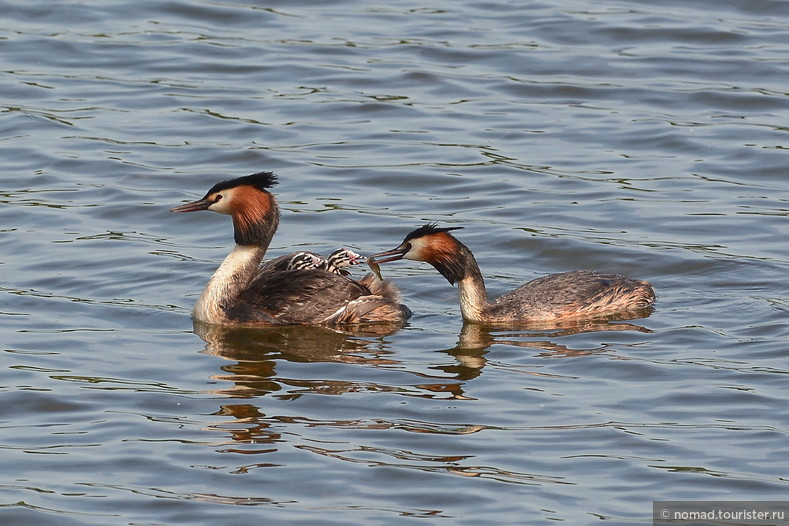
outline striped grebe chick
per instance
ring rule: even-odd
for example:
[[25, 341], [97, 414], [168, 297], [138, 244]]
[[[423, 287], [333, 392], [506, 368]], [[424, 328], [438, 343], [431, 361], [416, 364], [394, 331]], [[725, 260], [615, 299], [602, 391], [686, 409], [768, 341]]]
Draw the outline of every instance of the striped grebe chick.
[[309, 269], [321, 269], [335, 274], [350, 275], [349, 271], [345, 270], [346, 267], [362, 263], [364, 259], [361, 255], [346, 248], [341, 248], [336, 250], [325, 258], [310, 252], [300, 252], [293, 254], [287, 262], [286, 267], [287, 270]]
[[172, 212], [189, 212], [207, 210], [231, 216], [234, 229], [235, 247], [212, 276], [195, 305], [193, 315], [197, 321], [221, 325], [262, 325], [285, 324], [327, 325], [381, 322], [402, 322], [410, 316], [410, 311], [399, 303], [398, 290], [390, 283], [376, 283], [371, 274], [358, 282], [346, 276], [319, 269], [278, 270], [261, 262], [279, 225], [279, 209], [276, 198], [267, 190], [277, 183], [277, 177], [270, 172], [262, 172], [217, 183], [201, 199], [175, 207]]
[[344, 268], [364, 262], [364, 257], [344, 247], [333, 252], [325, 258], [313, 252], [305, 251], [292, 252], [262, 263], [261, 267], [267, 271], [303, 270], [314, 269], [321, 269], [329, 272], [348, 276], [351, 273]]
[[641, 311], [652, 305], [655, 299], [655, 292], [649, 282], [612, 274], [606, 274], [585, 270], [567, 272], [540, 277], [489, 302], [482, 274], [472, 252], [449, 232], [463, 227], [440, 228], [434, 223], [429, 223], [409, 233], [397, 248], [370, 256], [369, 262], [377, 264], [403, 259], [428, 262], [452, 284], [458, 283], [460, 305], [463, 318], [468, 321], [498, 323], [549, 321], [574, 317], [597, 317], [626, 312]]
[[331, 253], [321, 264], [321, 268], [334, 273], [349, 275], [349, 271], [345, 270], [345, 267], [351, 266], [363, 263], [365, 260], [361, 255], [347, 248], [340, 248]]

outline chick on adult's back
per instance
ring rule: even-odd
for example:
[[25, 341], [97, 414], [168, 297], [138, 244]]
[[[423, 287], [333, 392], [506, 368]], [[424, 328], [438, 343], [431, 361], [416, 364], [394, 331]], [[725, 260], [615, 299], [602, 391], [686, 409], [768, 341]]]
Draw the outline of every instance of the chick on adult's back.
[[401, 322], [408, 318], [410, 312], [404, 305], [400, 305], [397, 290], [393, 287], [377, 287], [375, 292], [362, 282], [322, 269], [280, 270], [260, 265], [279, 224], [279, 209], [275, 197], [268, 190], [277, 183], [276, 176], [270, 172], [262, 172], [221, 182], [213, 186], [202, 199], [174, 207], [172, 212], [190, 212], [204, 210], [231, 215], [236, 245], [210, 279], [194, 307], [193, 316], [198, 321], [223, 325], [250, 325], [295, 324], [324, 325], [377, 322]]

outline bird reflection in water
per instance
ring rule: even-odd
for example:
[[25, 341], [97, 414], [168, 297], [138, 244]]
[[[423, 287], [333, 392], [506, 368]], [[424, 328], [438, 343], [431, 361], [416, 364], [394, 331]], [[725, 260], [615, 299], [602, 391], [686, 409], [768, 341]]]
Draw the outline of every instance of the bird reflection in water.
[[[262, 328], [234, 328], [194, 322], [195, 333], [206, 342], [205, 353], [236, 362], [220, 367], [224, 373], [212, 376], [213, 380], [232, 383], [232, 387], [219, 389], [214, 392], [233, 397], [254, 397], [277, 393], [280, 398], [296, 398], [307, 392], [335, 394], [363, 389], [367, 384], [360, 382], [329, 380], [305, 380], [276, 378], [276, 366], [279, 361], [356, 363], [371, 366], [389, 365], [398, 363], [390, 357], [391, 352], [380, 349], [380, 338], [396, 331], [398, 327], [384, 324], [349, 327], [341, 329], [312, 326], [297, 326]], [[283, 392], [283, 387], [297, 388]]]
[[[204, 352], [233, 362], [221, 367], [222, 373], [211, 376], [213, 380], [230, 386], [211, 391], [239, 402], [222, 404], [214, 415], [222, 420], [210, 423], [207, 428], [226, 436], [228, 441], [221, 451], [249, 455], [278, 452], [281, 443], [291, 440], [282, 434], [282, 429], [293, 426], [327, 426], [334, 429], [399, 430], [416, 433], [448, 435], [471, 434], [483, 431], [487, 426], [472, 424], [448, 424], [400, 419], [372, 418], [345, 420], [312, 418], [296, 415], [267, 415], [253, 399], [263, 396], [273, 396], [285, 400], [298, 398], [306, 394], [342, 394], [370, 392], [389, 392], [395, 395], [451, 400], [471, 400], [466, 391], [487, 365], [486, 355], [492, 345], [512, 346], [541, 351], [532, 358], [556, 358], [581, 356], [610, 351], [603, 349], [572, 349], [555, 341], [559, 337], [578, 333], [604, 331], [629, 331], [652, 332], [645, 328], [615, 320], [574, 321], [557, 326], [504, 329], [466, 322], [458, 337], [457, 345], [443, 352], [452, 358], [432, 367], [433, 373], [423, 370], [405, 370], [385, 339], [399, 329], [394, 327], [386, 333], [381, 326], [344, 330], [320, 327], [284, 327], [261, 329], [229, 328], [195, 322], [195, 331], [206, 343]], [[277, 375], [277, 365], [285, 361], [305, 363], [340, 363], [363, 366], [353, 378], [364, 377], [364, 370], [381, 366], [422, 380], [387, 385], [370, 381], [284, 378]], [[566, 380], [562, 376], [546, 373], [536, 368], [518, 368], [517, 372], [535, 376]], [[235, 467], [237, 473], [273, 466], [271, 463], [258, 461]], [[335, 456], [342, 452], [327, 450], [313, 452]], [[351, 458], [357, 453], [350, 451], [344, 453]], [[436, 459], [438, 465], [446, 464]]]
[[[264, 328], [231, 328], [195, 322], [195, 332], [207, 343], [204, 352], [236, 362], [221, 367], [222, 374], [213, 375], [212, 379], [230, 385], [213, 391], [228, 396], [243, 398], [271, 395], [284, 399], [294, 399], [306, 394], [339, 394], [364, 391], [402, 391], [403, 385], [390, 386], [354, 380], [302, 379], [277, 377], [276, 368], [279, 361], [356, 364], [369, 367], [390, 366], [399, 364], [384, 338], [397, 331], [399, 326], [376, 325], [339, 328], [304, 326]], [[515, 325], [511, 328], [464, 322], [455, 347], [442, 351], [453, 357], [455, 362], [431, 366], [438, 374], [415, 371], [409, 373], [426, 380], [410, 386], [419, 391], [407, 393], [412, 396], [466, 399], [465, 384], [480, 375], [487, 362], [485, 356], [492, 345], [500, 345], [518, 347], [541, 351], [535, 357], [575, 357], [611, 351], [604, 349], [574, 349], [558, 342], [557, 338], [574, 334], [604, 331], [625, 331], [652, 332], [647, 328], [624, 322], [626, 316], [611, 316], [606, 319], [554, 321], [548, 324]], [[545, 376], [545, 372], [533, 372], [534, 375]]]
[[[560, 337], [584, 333], [611, 331], [633, 331], [651, 334], [651, 329], [624, 321], [634, 319], [626, 314], [610, 315], [604, 319], [582, 319], [555, 321], [542, 323], [537, 322], [528, 324], [518, 323], [510, 326], [464, 323], [456, 346], [444, 351], [455, 359], [456, 363], [435, 367], [440, 370], [451, 375], [459, 380], [468, 381], [478, 377], [487, 363], [485, 356], [492, 345], [500, 345], [532, 349], [539, 352], [534, 356], [545, 358], [565, 358], [596, 354], [610, 350], [597, 348], [589, 349], [571, 348], [554, 340]], [[651, 310], [639, 312], [639, 318], [650, 315]], [[536, 376], [551, 376], [543, 372], [529, 372]]]

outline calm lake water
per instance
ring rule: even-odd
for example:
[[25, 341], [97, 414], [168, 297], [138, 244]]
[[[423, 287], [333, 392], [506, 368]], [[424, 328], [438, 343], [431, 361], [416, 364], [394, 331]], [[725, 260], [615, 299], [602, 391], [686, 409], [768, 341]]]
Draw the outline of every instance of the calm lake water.
[[[654, 499], [781, 500], [789, 493], [789, 365], [789, 197], [788, 156], [789, 3], [772, 1], [615, 1], [390, 3], [274, 1], [29, 2], [0, 0], [1, 297], [0, 522], [8, 525], [424, 524], [649, 524]], [[263, 170], [278, 172], [282, 221], [271, 255], [303, 248], [325, 253], [344, 245], [366, 254], [395, 247], [407, 232], [428, 220], [465, 228], [457, 236], [475, 252], [493, 295], [550, 272], [589, 268], [651, 280], [660, 295], [652, 316], [635, 321], [492, 331], [461, 322], [455, 289], [427, 264], [396, 262], [382, 268], [399, 285], [414, 316], [402, 330], [346, 333], [316, 327], [234, 331], [192, 325], [190, 310], [204, 283], [233, 245], [230, 220], [215, 214], [168, 214], [168, 208], [200, 196], [217, 181]]]

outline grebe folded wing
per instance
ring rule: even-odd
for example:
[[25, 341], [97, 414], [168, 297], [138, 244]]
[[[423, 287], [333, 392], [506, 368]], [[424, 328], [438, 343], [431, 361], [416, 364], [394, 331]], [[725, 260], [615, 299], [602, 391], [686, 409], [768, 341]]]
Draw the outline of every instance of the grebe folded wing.
[[528, 303], [533, 312], [532, 317], [593, 316], [597, 314], [603, 315], [608, 312], [645, 309], [650, 306], [654, 300], [654, 291], [648, 282], [619, 275], [587, 270], [580, 270], [548, 275], [537, 278], [493, 300], [492, 305], [501, 311], [519, 311], [524, 303]]
[[373, 294], [368, 287], [345, 276], [315, 269], [293, 270], [275, 273], [264, 273], [257, 276], [229, 310], [228, 314], [241, 321], [252, 321], [244, 318], [257, 312], [272, 313], [281, 324], [316, 324], [361, 323], [380, 320], [376, 317], [368, 317], [371, 311], [391, 303], [391, 299], [381, 295]]

